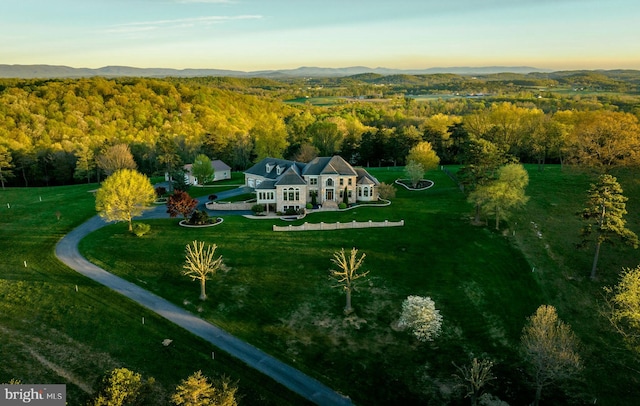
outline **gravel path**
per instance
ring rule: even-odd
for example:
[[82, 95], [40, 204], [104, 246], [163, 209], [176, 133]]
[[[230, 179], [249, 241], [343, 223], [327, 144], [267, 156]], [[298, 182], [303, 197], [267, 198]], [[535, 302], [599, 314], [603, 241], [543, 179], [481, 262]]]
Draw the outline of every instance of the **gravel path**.
[[[318, 405], [352, 405], [350, 399], [334, 391], [315, 379], [308, 376], [208, 322], [148, 291], [108, 272], [91, 263], [81, 256], [78, 249], [80, 239], [107, 224], [100, 217], [95, 216], [62, 238], [56, 246], [55, 253], [62, 262], [83, 275], [135, 301], [141, 305], [209, 342], [255, 369], [261, 372], [305, 398]], [[141, 218], [160, 218], [167, 217], [165, 205], [147, 211]], [[217, 193], [219, 197], [226, 197], [244, 192], [244, 190]]]

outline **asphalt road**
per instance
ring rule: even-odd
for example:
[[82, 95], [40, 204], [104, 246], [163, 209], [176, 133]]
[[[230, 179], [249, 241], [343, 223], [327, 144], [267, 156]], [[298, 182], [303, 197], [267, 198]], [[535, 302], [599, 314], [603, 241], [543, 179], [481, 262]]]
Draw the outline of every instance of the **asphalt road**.
[[[78, 249], [78, 244], [81, 239], [90, 233], [108, 224], [99, 217], [95, 216], [62, 238], [56, 246], [55, 252], [58, 259], [79, 273], [135, 301], [141, 305], [198, 336], [264, 374], [317, 405], [352, 405], [351, 399], [334, 391], [317, 380], [274, 358], [255, 347], [233, 336], [216, 326], [140, 287], [114, 275], [91, 263], [81, 256]], [[141, 218], [158, 218], [167, 217], [166, 208], [163, 204], [145, 213]], [[217, 193], [219, 197], [225, 197], [244, 192], [244, 190]]]

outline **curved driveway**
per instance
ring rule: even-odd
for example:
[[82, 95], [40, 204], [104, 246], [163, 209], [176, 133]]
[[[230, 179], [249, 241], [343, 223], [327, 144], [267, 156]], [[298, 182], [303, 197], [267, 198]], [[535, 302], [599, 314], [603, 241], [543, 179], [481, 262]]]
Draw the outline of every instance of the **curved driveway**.
[[[352, 405], [349, 398], [337, 393], [318, 381], [287, 365], [214, 325], [138, 286], [112, 274], [93, 264], [80, 255], [78, 248], [79, 241], [88, 234], [106, 225], [105, 221], [95, 216], [62, 238], [56, 246], [55, 253], [59, 260], [83, 275], [135, 301], [141, 305], [209, 342], [255, 369], [261, 372], [305, 398], [318, 405]], [[166, 217], [166, 206], [162, 205], [145, 213], [142, 218], [159, 218]], [[234, 191], [219, 193], [220, 197], [231, 196]]]

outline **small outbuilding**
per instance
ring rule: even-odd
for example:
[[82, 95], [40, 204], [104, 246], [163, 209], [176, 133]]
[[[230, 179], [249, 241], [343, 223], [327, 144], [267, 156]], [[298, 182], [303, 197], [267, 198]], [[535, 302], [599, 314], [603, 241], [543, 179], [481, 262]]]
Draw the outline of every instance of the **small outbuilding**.
[[[211, 163], [212, 167], [214, 170], [214, 177], [213, 182], [227, 179], [231, 179], [231, 167], [227, 165], [227, 164], [220, 160], [212, 160]], [[187, 164], [182, 167], [185, 173], [185, 180], [187, 184], [194, 185], [198, 185], [197, 179], [191, 174], [192, 164]]]

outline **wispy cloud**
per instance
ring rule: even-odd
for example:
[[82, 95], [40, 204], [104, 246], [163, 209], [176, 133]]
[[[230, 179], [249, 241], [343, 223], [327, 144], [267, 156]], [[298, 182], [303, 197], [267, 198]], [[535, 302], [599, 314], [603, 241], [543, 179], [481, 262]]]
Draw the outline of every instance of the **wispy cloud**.
[[246, 20], [255, 20], [264, 18], [260, 15], [240, 15], [238, 16], [210, 16], [186, 18], [135, 22], [116, 25], [109, 28], [106, 32], [115, 33], [122, 33], [148, 31], [159, 29], [176, 28], [193, 27], [224, 23], [229, 21]]

